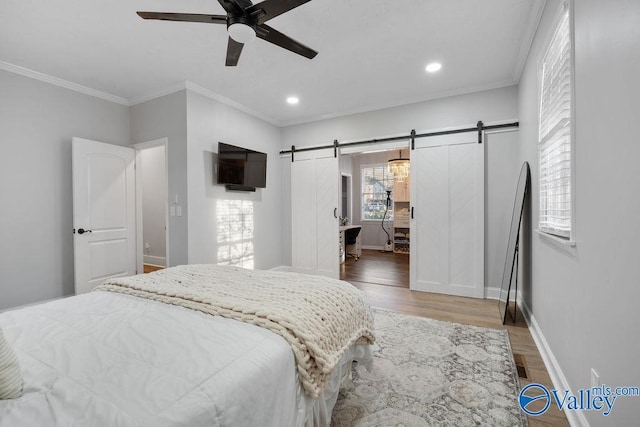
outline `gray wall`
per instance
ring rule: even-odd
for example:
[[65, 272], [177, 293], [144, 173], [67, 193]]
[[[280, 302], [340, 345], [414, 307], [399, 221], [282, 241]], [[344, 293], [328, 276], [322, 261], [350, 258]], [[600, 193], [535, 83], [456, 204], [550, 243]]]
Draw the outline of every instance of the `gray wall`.
[[[538, 217], [537, 184], [538, 175], [537, 138], [538, 78], [537, 67], [553, 29], [551, 24], [560, 4], [559, 0], [549, 0], [520, 84], [521, 156], [532, 164], [532, 219], [527, 236], [525, 259], [531, 266], [524, 276], [525, 301], [568, 383], [574, 391], [590, 386], [590, 368], [596, 368], [602, 383], [612, 386], [639, 386], [640, 380], [637, 304], [640, 299], [640, 265], [638, 261], [640, 234], [638, 215], [640, 211], [638, 161], [640, 154], [636, 126], [640, 109], [640, 29], [640, 2], [629, 0], [605, 1], [587, 0], [575, 1], [575, 135], [575, 220], [576, 246], [573, 251], [553, 244], [535, 232]], [[591, 425], [638, 425], [638, 397], [617, 398], [612, 414], [605, 418], [600, 412], [586, 411], [582, 414]]]
[[178, 205], [182, 206], [182, 216], [169, 216], [169, 262], [171, 266], [186, 264], [188, 260], [188, 202], [187, 179], [187, 113], [186, 90], [178, 92], [135, 105], [130, 108], [131, 118], [131, 143], [137, 143], [149, 141], [166, 137], [168, 141], [168, 164], [169, 198], [168, 203], [173, 204], [177, 197]]
[[71, 155], [71, 137], [79, 137], [121, 145], [129, 145], [129, 108], [124, 106], [15, 74], [0, 70], [0, 133], [2, 154], [0, 158], [0, 194], [6, 204], [0, 215], [0, 309], [72, 294], [74, 285]]
[[516, 188], [522, 163], [519, 159], [520, 154], [519, 135], [518, 129], [509, 131], [487, 132], [485, 140], [485, 285], [488, 297], [497, 298], [502, 281], [510, 226], [515, 199]]
[[[0, 219], [0, 309], [73, 294], [74, 273], [73, 264], [71, 154], [71, 138], [75, 136], [114, 144], [128, 145], [167, 137], [168, 141], [168, 157], [169, 205], [177, 199], [182, 208], [182, 216], [169, 216], [170, 265], [177, 265], [189, 262], [217, 262], [211, 255], [216, 252], [215, 240], [202, 239], [202, 233], [215, 232], [216, 219], [206, 215], [219, 198], [251, 198], [255, 203], [255, 267], [268, 268], [282, 264], [281, 252], [281, 173], [278, 155], [281, 139], [280, 128], [194, 93], [190, 93], [187, 106], [187, 91], [181, 91], [130, 107], [117, 104], [12, 73], [0, 71], [0, 124], [2, 131], [3, 154], [0, 158], [1, 193], [14, 209], [5, 209]], [[223, 187], [212, 185], [211, 157], [203, 157], [216, 149], [218, 139], [269, 153], [267, 188], [251, 195], [225, 192]], [[153, 255], [163, 256], [164, 242], [158, 241], [152, 244]], [[193, 234], [189, 235], [189, 220], [193, 223]], [[193, 186], [188, 188], [188, 178]]]
[[[281, 134], [280, 128], [192, 91], [187, 91], [188, 143], [189, 239], [189, 263], [226, 263], [229, 252], [240, 246], [238, 239], [241, 235], [247, 245], [244, 254], [245, 259], [252, 257], [254, 267], [262, 269], [282, 265], [281, 223], [282, 209], [281, 163], [279, 157]], [[218, 152], [218, 141], [267, 153], [267, 177], [266, 188], [258, 189], [254, 192], [227, 191], [223, 185], [214, 184], [214, 165], [213, 154]], [[219, 215], [223, 215], [223, 204], [244, 203], [251, 206], [253, 218], [244, 218], [243, 224], [231, 224], [228, 217], [219, 220]], [[234, 233], [233, 242], [223, 241], [224, 228], [237, 226], [242, 229]]]
[[[394, 135], [406, 135], [414, 128], [417, 132], [464, 126], [474, 126], [479, 119], [486, 123], [518, 119], [518, 88], [513, 86], [419, 103], [283, 128], [282, 149], [289, 149], [293, 144], [297, 147], [331, 144], [335, 138], [342, 142]], [[283, 253], [283, 259], [286, 264], [291, 265], [291, 236], [290, 157], [282, 158], [283, 172]], [[516, 170], [516, 180], [520, 162], [516, 150], [511, 149], [507, 153], [499, 154], [497, 149], [487, 148], [487, 166], [496, 171]], [[515, 191], [515, 183], [511, 189], [512, 181], [502, 181], [492, 180], [487, 186], [487, 206], [504, 205], [504, 198]], [[501, 216], [494, 218], [487, 218], [487, 234], [509, 227], [512, 206], [508, 206], [508, 219]], [[500, 265], [498, 267], [485, 265], [485, 272], [501, 270], [504, 264], [504, 248], [503, 254], [489, 260]], [[354, 211], [359, 209], [355, 201], [358, 197], [359, 185], [356, 181], [358, 167], [354, 164]], [[504, 145], [504, 138], [488, 138], [487, 145]], [[487, 240], [498, 242], [500, 235], [496, 237], [487, 236]], [[492, 276], [486, 284], [491, 287], [495, 280]], [[511, 138], [512, 143], [517, 144], [516, 136]], [[493, 214], [496, 210], [490, 210], [486, 215]], [[380, 228], [380, 233], [387, 238]]]
[[166, 193], [166, 158], [164, 145], [141, 150], [141, 164], [137, 166], [142, 173], [142, 203], [143, 225], [143, 244], [144, 262], [155, 265], [166, 266], [166, 211], [168, 207]]

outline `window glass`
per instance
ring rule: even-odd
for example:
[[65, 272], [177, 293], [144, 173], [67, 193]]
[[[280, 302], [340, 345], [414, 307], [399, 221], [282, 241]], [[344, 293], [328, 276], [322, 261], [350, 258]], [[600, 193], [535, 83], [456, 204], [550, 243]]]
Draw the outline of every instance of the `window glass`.
[[[387, 191], [393, 191], [393, 177], [387, 170], [386, 164], [380, 165], [362, 166], [362, 220], [382, 220], [387, 208]], [[393, 205], [392, 200], [386, 214], [386, 218], [392, 220], [393, 218]]]

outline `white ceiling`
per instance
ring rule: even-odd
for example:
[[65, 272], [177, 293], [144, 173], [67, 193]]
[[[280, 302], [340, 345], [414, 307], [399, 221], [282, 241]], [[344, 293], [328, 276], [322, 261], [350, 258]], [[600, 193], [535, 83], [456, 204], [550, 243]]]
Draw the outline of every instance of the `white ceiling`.
[[[314, 0], [270, 21], [269, 25], [319, 52], [315, 59], [309, 60], [258, 39], [245, 46], [237, 67], [224, 67], [227, 37], [225, 25], [141, 20], [136, 14], [137, 10], [145, 11], [225, 14], [217, 0], [139, 0], [135, 1], [65, 0], [5, 0], [0, 3], [0, 64], [2, 68], [21, 67], [121, 98], [123, 102], [131, 104], [188, 82], [278, 125], [297, 123], [416, 102], [451, 95], [516, 84], [545, 0]], [[432, 61], [442, 62], [443, 69], [435, 74], [426, 74], [425, 65]], [[299, 96], [300, 104], [289, 106], [284, 100], [291, 95]]]

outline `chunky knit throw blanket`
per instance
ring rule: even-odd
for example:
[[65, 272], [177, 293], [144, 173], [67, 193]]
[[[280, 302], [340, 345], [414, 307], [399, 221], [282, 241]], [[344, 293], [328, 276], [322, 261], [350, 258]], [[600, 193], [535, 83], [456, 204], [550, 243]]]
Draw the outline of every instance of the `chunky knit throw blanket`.
[[211, 265], [184, 265], [137, 276], [109, 279], [93, 291], [111, 291], [159, 301], [233, 319], [266, 328], [283, 337], [291, 346], [294, 353], [300, 380], [306, 393], [312, 397], [320, 397], [328, 379], [345, 351], [355, 343], [374, 343], [373, 313], [363, 293], [348, 283], [324, 277], [285, 272], [250, 270], [234, 267]]

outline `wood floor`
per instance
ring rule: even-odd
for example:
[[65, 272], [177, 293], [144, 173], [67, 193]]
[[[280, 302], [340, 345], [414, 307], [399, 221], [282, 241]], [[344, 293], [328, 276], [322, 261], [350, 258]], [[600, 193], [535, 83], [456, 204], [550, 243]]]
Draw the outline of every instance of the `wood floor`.
[[340, 265], [340, 279], [348, 281], [362, 282], [409, 288], [409, 254], [398, 254], [376, 250], [363, 250], [362, 255], [357, 261], [352, 257], [347, 257], [345, 263]]
[[[348, 281], [361, 290], [367, 295], [373, 307], [384, 309], [406, 314], [422, 316], [436, 319], [499, 329], [507, 329], [516, 362], [523, 366], [528, 378], [519, 378], [521, 387], [533, 382], [543, 384], [550, 390], [554, 388], [541, 357], [521, 313], [517, 313], [517, 324], [502, 325], [497, 305], [497, 301], [410, 291], [408, 287], [409, 283], [408, 259], [407, 255], [365, 250], [359, 261], [349, 260], [341, 266], [341, 279]], [[569, 426], [566, 416], [553, 405], [542, 416], [528, 417], [530, 427], [543, 426]], [[375, 277], [380, 271], [380, 278]]]
[[144, 264], [143, 267], [143, 273], [145, 274], [162, 269], [166, 268], [165, 267], [148, 264]]

